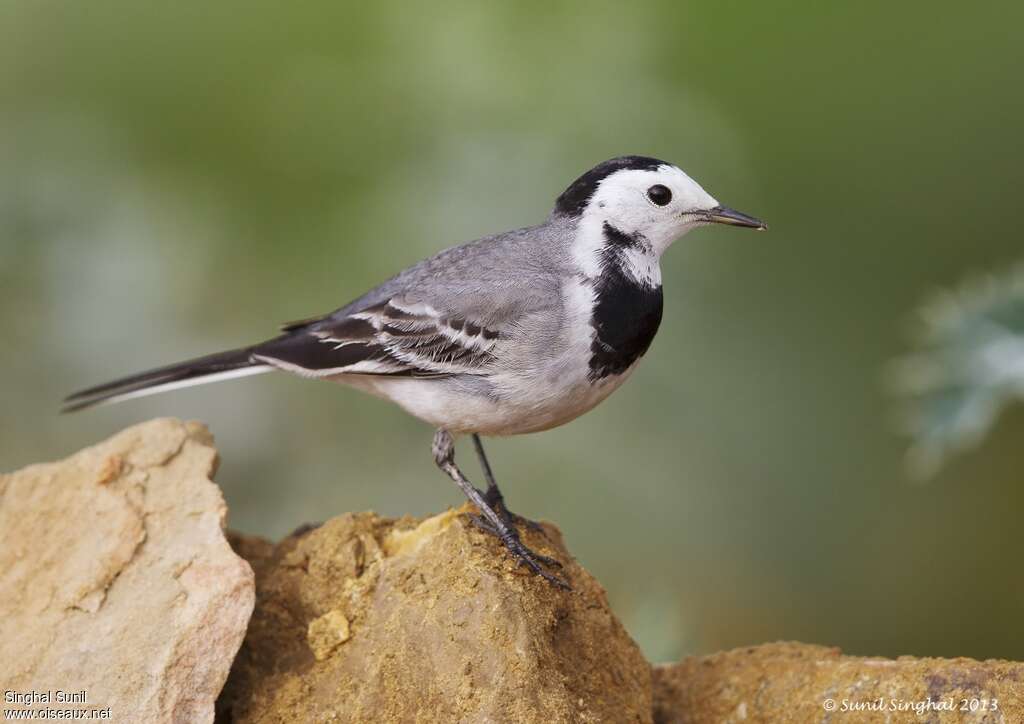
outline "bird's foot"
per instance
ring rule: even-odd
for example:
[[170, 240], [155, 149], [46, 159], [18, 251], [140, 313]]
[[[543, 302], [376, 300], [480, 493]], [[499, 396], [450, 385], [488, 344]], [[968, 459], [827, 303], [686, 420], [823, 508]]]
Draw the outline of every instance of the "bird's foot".
[[503, 497], [496, 485], [488, 488], [483, 494], [484, 501], [501, 516], [509, 527], [522, 526], [534, 532], [539, 533], [549, 540], [550, 539], [545, 528], [538, 522], [528, 518], [519, 515], [509, 510], [506, 505]]
[[514, 527], [502, 531], [496, 528], [488, 521], [479, 515], [469, 513], [469, 518], [474, 525], [484, 531], [498, 538], [509, 552], [517, 561], [519, 565], [525, 565], [535, 574], [540, 576], [553, 585], [564, 590], [572, 590], [570, 585], [561, 578], [545, 570], [543, 566], [555, 568], [562, 568], [561, 562], [548, 556], [535, 552], [523, 543]]

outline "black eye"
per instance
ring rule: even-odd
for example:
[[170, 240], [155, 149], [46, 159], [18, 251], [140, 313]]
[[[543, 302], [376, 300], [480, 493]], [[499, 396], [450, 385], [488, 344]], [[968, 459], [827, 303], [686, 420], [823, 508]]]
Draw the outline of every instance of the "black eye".
[[672, 194], [670, 190], [663, 185], [658, 184], [653, 186], [648, 189], [647, 194], [648, 198], [655, 204], [659, 206], [666, 206], [672, 199]]

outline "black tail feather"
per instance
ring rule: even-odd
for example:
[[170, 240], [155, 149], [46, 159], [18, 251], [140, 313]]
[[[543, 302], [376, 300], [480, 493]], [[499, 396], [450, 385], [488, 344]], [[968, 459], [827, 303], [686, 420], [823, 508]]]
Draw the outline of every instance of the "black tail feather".
[[249, 367], [262, 366], [260, 362], [251, 360], [252, 348], [248, 347], [214, 354], [159, 368], [137, 374], [79, 391], [65, 398], [61, 412], [71, 412], [87, 408], [118, 396], [140, 391], [146, 389]]

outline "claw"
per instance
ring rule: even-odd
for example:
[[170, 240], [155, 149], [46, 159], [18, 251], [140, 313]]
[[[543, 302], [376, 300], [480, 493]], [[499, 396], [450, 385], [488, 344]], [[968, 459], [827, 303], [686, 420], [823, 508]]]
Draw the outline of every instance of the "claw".
[[512, 512], [505, 505], [504, 500], [497, 488], [489, 488], [484, 495], [485, 502], [493, 508], [498, 514], [502, 516], [510, 527], [521, 526], [544, 536], [544, 539], [551, 540], [546, 530], [540, 523]]
[[553, 585], [564, 590], [571, 591], [571, 586], [561, 578], [550, 573], [542, 568], [541, 563], [549, 565], [556, 564], [561, 568], [561, 564], [546, 556], [536, 553], [521, 543], [518, 539], [503, 541], [509, 551], [517, 560], [520, 565], [526, 565], [535, 574], [540, 576]]
[[564, 590], [572, 590], [571, 586], [564, 580], [545, 570], [543, 566], [562, 569], [564, 564], [554, 558], [535, 552], [523, 543], [513, 527], [504, 535], [480, 515], [473, 513], [467, 513], [467, 517], [473, 525], [484, 532], [497, 537], [516, 560], [519, 565], [526, 566], [535, 574], [540, 576], [553, 585]]
[[551, 557], [534, 552], [531, 553], [537, 560], [547, 566], [561, 569], [564, 565], [559, 561]]
[[488, 522], [480, 515], [472, 513], [466, 513], [467, 516], [472, 524], [479, 529], [489, 534], [500, 538], [500, 533]]

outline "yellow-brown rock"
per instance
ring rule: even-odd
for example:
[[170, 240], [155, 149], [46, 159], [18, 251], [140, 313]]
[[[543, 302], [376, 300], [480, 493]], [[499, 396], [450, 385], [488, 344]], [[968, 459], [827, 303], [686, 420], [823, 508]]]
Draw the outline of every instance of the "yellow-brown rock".
[[273, 546], [257, 539], [238, 537], [235, 548], [253, 564], [257, 579], [257, 605], [250, 629], [218, 707], [225, 722], [649, 722], [651, 717], [650, 667], [609, 609], [604, 591], [567, 553], [554, 526], [527, 535], [529, 545], [562, 561], [574, 591], [562, 591], [514, 564], [495, 540], [474, 528], [458, 510], [423, 520], [388, 520], [369, 513], [345, 514]]
[[1024, 722], [1024, 664], [1001, 661], [978, 661], [964, 658], [948, 659], [902, 657], [897, 659], [845, 656], [838, 649], [795, 643], [775, 643], [685, 659], [677, 664], [654, 667], [654, 719], [657, 724], [703, 724], [737, 722], [776, 724], [822, 722], [849, 724], [920, 722], [938, 723], [969, 722]]

